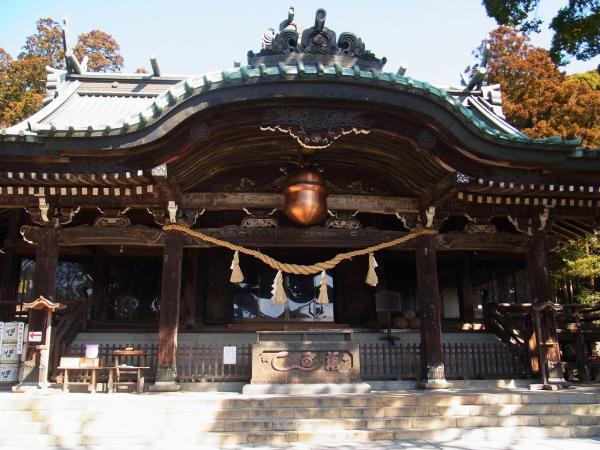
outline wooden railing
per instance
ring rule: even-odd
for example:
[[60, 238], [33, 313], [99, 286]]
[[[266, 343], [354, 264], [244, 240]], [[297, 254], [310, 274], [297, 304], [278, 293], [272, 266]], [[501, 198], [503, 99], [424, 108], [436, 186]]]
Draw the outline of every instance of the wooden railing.
[[[251, 344], [229, 344], [237, 347], [236, 364], [232, 365], [223, 364], [223, 344], [206, 344], [182, 343], [178, 345], [177, 358], [177, 370], [179, 382], [230, 381], [245, 381], [251, 378], [251, 356], [252, 348]], [[119, 363], [140, 366], [144, 365], [151, 367], [146, 374], [146, 380], [154, 381], [156, 376], [157, 358], [158, 352], [156, 343], [131, 344], [127, 343], [99, 344], [99, 356], [104, 366], [113, 366], [113, 354], [114, 350], [130, 347], [145, 351], [145, 356], [134, 356], [120, 357]], [[85, 352], [85, 345], [71, 345], [66, 346], [63, 352], [63, 356], [83, 356]]]
[[503, 343], [497, 342], [490, 343], [447, 343], [443, 344], [446, 378], [478, 379], [485, 378], [519, 378], [528, 377], [528, 360], [527, 355], [516, 353]]
[[[527, 367], [527, 359], [524, 355], [515, 354], [504, 343], [447, 343], [443, 345], [446, 378], [518, 378], [528, 376]], [[386, 342], [360, 344], [361, 368], [361, 375], [364, 380], [418, 379], [420, 374], [420, 343], [390, 345]]]
[[236, 347], [236, 364], [230, 365], [223, 364], [223, 345], [217, 344], [201, 344], [183, 343], [178, 346], [177, 359], [177, 366], [178, 378], [180, 382], [227, 381], [248, 381], [251, 377], [252, 344], [226, 344]]
[[533, 325], [531, 315], [531, 305], [487, 303], [483, 305], [484, 322], [487, 330], [495, 333], [505, 344], [509, 346], [517, 353], [525, 354], [529, 354], [529, 341], [533, 332]]
[[361, 377], [365, 380], [370, 380], [417, 379], [420, 372], [420, 355], [421, 347], [419, 343], [390, 345], [388, 342], [376, 342], [372, 343], [359, 343], [361, 363]]
[[[504, 343], [445, 343], [443, 347], [447, 378], [517, 378], [527, 376], [527, 362], [525, 358], [514, 354]], [[204, 382], [249, 381], [251, 377], [252, 344], [227, 344], [237, 347], [236, 365], [223, 365], [223, 344], [180, 343], [178, 347], [177, 358], [177, 368], [179, 382]], [[403, 380], [418, 379], [420, 374], [420, 358], [421, 346], [417, 343], [391, 345], [387, 342], [360, 343], [361, 375], [364, 380]], [[99, 345], [99, 356], [105, 366], [113, 365], [113, 351], [127, 346], [142, 350], [146, 353], [145, 361], [139, 356], [123, 357], [120, 362], [132, 365], [146, 365], [151, 368], [147, 374], [147, 380], [151, 381], [155, 379], [157, 363], [157, 344], [153, 343], [137, 344], [115, 343]], [[86, 346], [70, 344], [64, 350], [63, 356], [84, 356]]]

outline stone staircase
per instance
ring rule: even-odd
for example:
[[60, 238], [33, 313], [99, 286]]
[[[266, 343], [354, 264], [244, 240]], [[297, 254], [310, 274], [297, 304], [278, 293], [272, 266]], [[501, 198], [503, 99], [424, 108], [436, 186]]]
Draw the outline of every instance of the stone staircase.
[[260, 444], [360, 442], [383, 440], [493, 440], [600, 436], [600, 389], [581, 389], [560, 392], [494, 391], [427, 392], [419, 391], [386, 392], [356, 395], [288, 396], [245, 397], [238, 394], [198, 393], [183, 392], [168, 394], [77, 394], [30, 396], [26, 394], [0, 393], [0, 449], [114, 447], [141, 446], [145, 448], [176, 448], [180, 446], [207, 445], [213, 448], [238, 444]]

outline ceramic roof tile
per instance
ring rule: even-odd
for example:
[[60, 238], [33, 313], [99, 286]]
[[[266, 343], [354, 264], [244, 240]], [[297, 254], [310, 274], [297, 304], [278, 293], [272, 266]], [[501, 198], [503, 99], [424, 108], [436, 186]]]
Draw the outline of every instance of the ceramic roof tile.
[[118, 120], [129, 116], [138, 113], [152, 103], [154, 99], [153, 97], [129, 96], [87, 95], [82, 95], [78, 93], [70, 98], [57, 110], [38, 123], [45, 125], [48, 124], [65, 125], [72, 126], [76, 128], [100, 124], [110, 124]]

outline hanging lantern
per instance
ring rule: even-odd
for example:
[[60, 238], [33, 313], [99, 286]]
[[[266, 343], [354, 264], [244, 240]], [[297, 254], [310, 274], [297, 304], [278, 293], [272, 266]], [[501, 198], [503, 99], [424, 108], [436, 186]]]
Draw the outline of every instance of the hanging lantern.
[[323, 221], [327, 213], [327, 192], [325, 180], [318, 172], [307, 169], [301, 169], [288, 177], [288, 185], [283, 191], [285, 198], [285, 205], [284, 212], [289, 219], [298, 224], [307, 226], [316, 224]]

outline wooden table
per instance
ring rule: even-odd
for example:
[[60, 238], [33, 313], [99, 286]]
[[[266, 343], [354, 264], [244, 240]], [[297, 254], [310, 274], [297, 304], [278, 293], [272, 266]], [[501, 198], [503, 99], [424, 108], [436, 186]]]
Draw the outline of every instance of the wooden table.
[[[63, 392], [68, 392], [70, 384], [86, 384], [90, 387], [91, 393], [96, 393], [97, 376], [97, 372], [104, 370], [109, 370], [109, 382], [112, 377], [112, 368], [108, 367], [58, 367], [58, 369], [63, 371], [63, 381], [62, 386]], [[69, 382], [69, 371], [91, 371], [91, 378], [90, 382]]]

